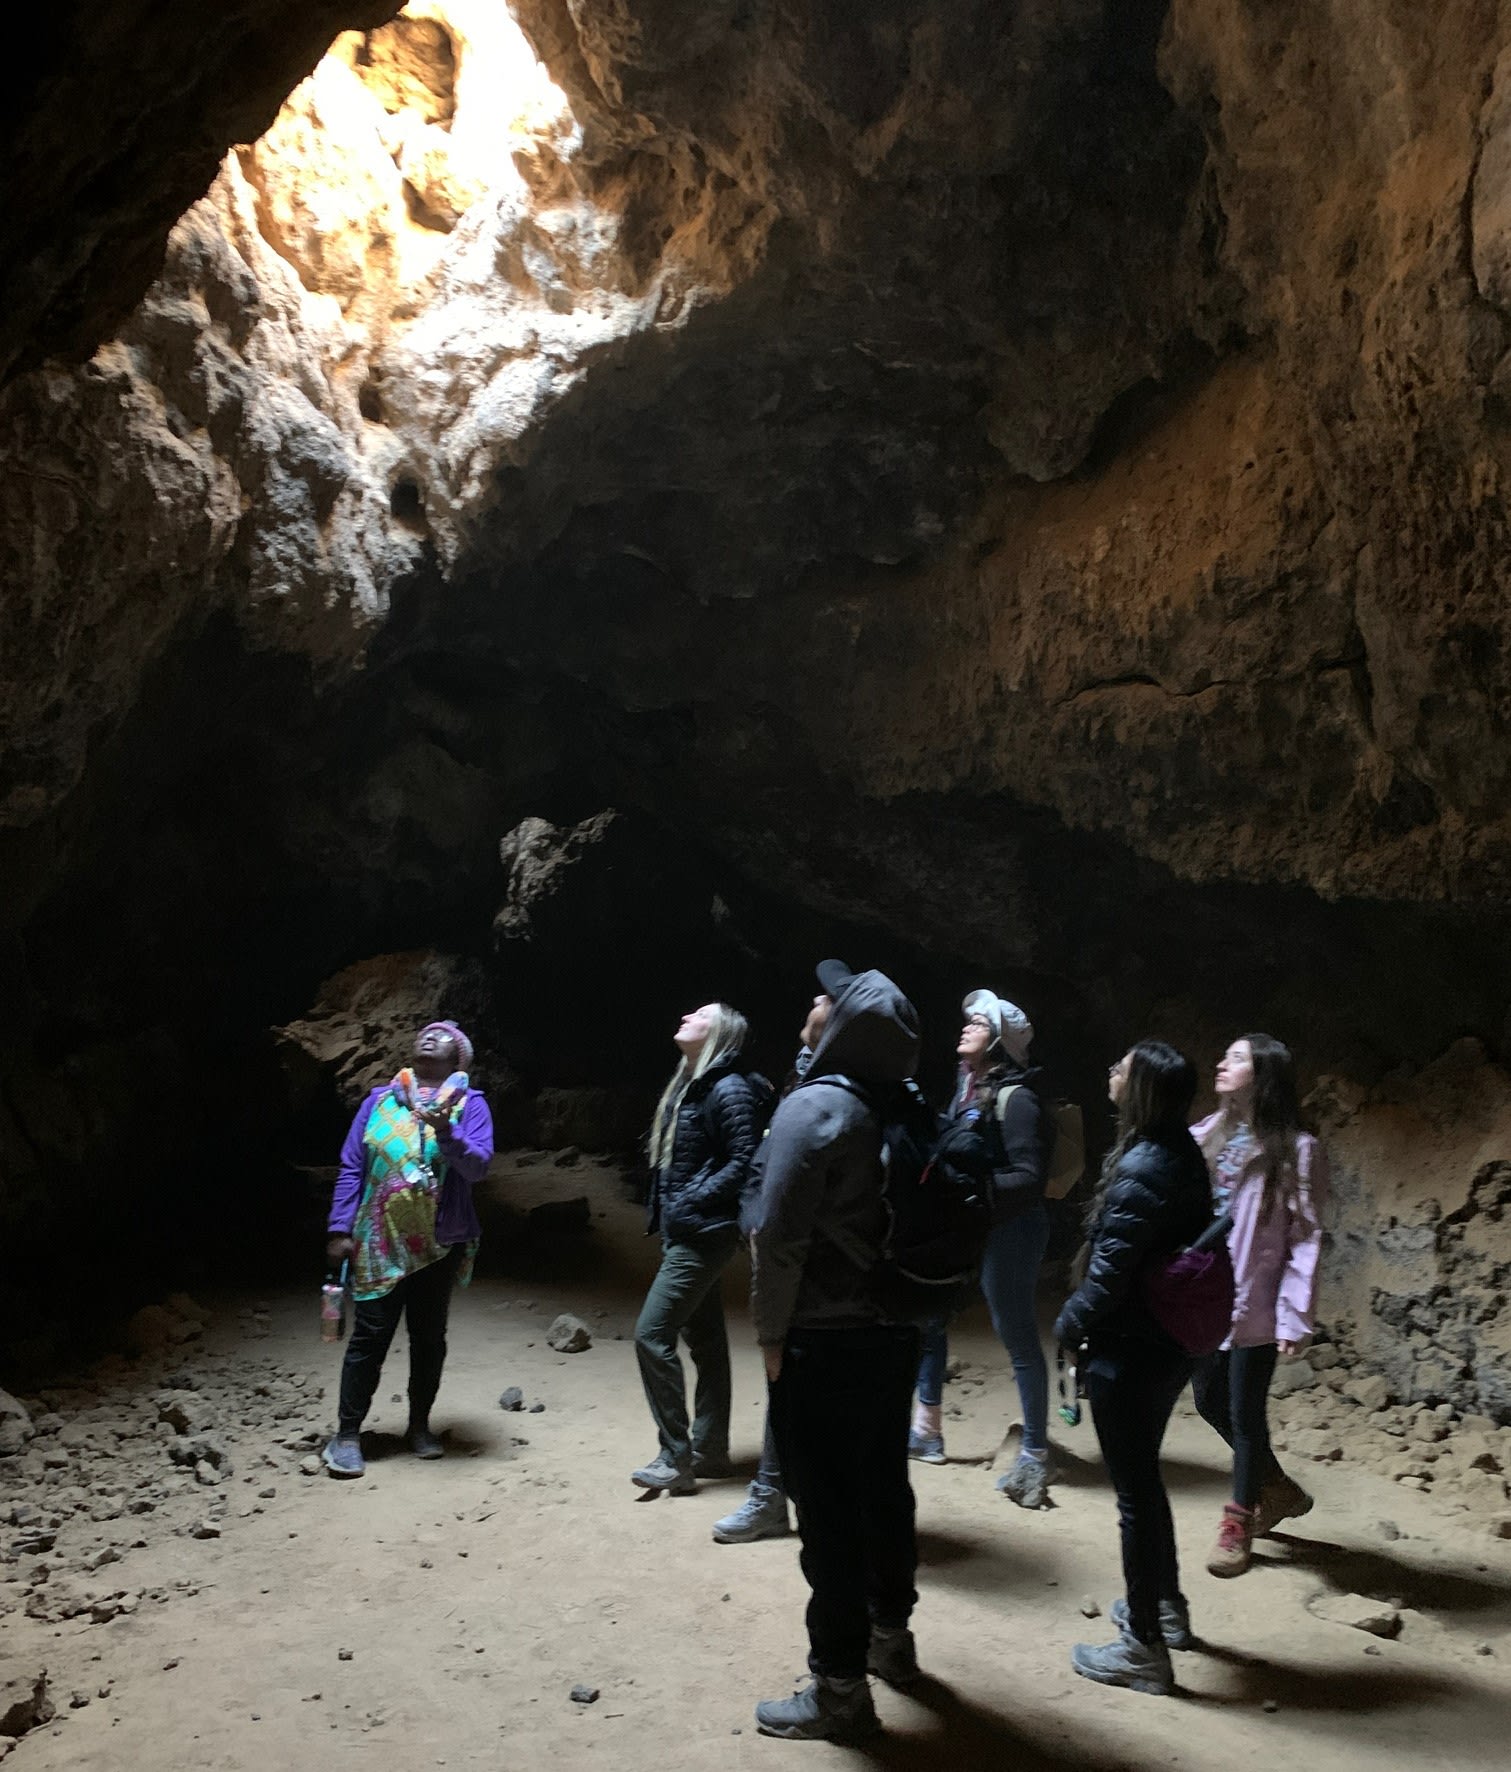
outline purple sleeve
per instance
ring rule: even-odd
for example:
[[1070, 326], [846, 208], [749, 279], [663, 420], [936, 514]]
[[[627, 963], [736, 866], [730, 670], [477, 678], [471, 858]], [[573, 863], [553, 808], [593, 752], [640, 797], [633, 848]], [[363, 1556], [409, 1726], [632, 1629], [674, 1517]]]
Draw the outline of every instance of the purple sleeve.
[[494, 1154], [494, 1134], [490, 1110], [484, 1097], [477, 1092], [468, 1092], [458, 1124], [440, 1135], [439, 1140], [442, 1155], [449, 1171], [470, 1186], [482, 1178]]
[[1278, 1289], [1276, 1316], [1276, 1341], [1305, 1342], [1313, 1333], [1317, 1272], [1322, 1243], [1322, 1217], [1326, 1206], [1329, 1178], [1326, 1157], [1318, 1141], [1308, 1136], [1301, 1141], [1298, 1153], [1298, 1197], [1289, 1221], [1287, 1258]]
[[373, 1091], [366, 1098], [355, 1116], [342, 1147], [337, 1177], [328, 1219], [328, 1233], [334, 1235], [348, 1235], [355, 1221], [365, 1173], [364, 1135], [378, 1091]]

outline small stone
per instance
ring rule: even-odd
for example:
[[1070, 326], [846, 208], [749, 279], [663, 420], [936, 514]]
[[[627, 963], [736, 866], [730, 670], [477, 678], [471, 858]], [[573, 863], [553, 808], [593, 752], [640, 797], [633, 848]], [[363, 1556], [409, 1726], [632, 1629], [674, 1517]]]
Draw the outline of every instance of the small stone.
[[1399, 1611], [1394, 1605], [1355, 1594], [1321, 1596], [1311, 1602], [1309, 1608], [1314, 1616], [1383, 1638], [1393, 1638], [1399, 1631], [1401, 1622]]
[[176, 1668], [179, 1664], [178, 1658], [173, 1658], [166, 1661], [163, 1665], [163, 1671], [171, 1671]]
[[199, 1521], [193, 1528], [191, 1536], [196, 1539], [218, 1539], [221, 1535], [221, 1526], [215, 1521], [207, 1519]]
[[345, 1662], [351, 1661], [354, 1657], [354, 1651], [349, 1648], [340, 1648], [338, 1651], [338, 1660]]
[[1384, 1652], [1377, 1644], [1371, 1643], [1363, 1646], [1363, 1652], [1365, 1655], [1378, 1657]]
[[429, 1559], [422, 1559], [420, 1562], [419, 1567], [423, 1569], [429, 1569], [433, 1567], [433, 1562]]
[[1494, 1649], [1492, 1644], [1487, 1641], [1482, 1641], [1475, 1644], [1475, 1654], [1482, 1656], [1490, 1656], [1494, 1654]]
[[539, 1414], [546, 1412], [546, 1407], [543, 1402], [537, 1401], [530, 1406], [529, 1412], [533, 1414]]
[[524, 1408], [524, 1401], [522, 1389], [517, 1386], [510, 1386], [501, 1393], [498, 1400], [500, 1409], [509, 1412], [518, 1412]]
[[579, 1683], [573, 1686], [570, 1692], [569, 1697], [572, 1702], [585, 1705], [597, 1702], [600, 1696], [600, 1689], [596, 1686]]
[[553, 1320], [547, 1332], [546, 1338], [548, 1345], [558, 1352], [573, 1353], [589, 1350], [592, 1345], [592, 1337], [588, 1326], [579, 1318], [569, 1313], [563, 1313]]
[[1090, 1597], [1083, 1599], [1080, 1605], [1080, 1611], [1083, 1616], [1089, 1619], [1093, 1619], [1101, 1616], [1101, 1609], [1097, 1601]]
[[321, 1459], [316, 1455], [311, 1454], [305, 1457], [300, 1461], [299, 1470], [302, 1475], [313, 1476], [320, 1474], [323, 1467]]
[[1262, 1704], [1262, 1710], [1268, 1714], [1274, 1714], [1278, 1712], [1280, 1707], [1278, 1701], [1272, 1698], [1266, 1698]]
[[91, 1701], [88, 1693], [76, 1689], [70, 1696], [69, 1705], [71, 1709], [80, 1709], [86, 1707]]
[[1399, 1527], [1392, 1521], [1388, 1519], [1381, 1519], [1375, 1523], [1375, 1530], [1382, 1538], [1389, 1542], [1398, 1541], [1402, 1535]]
[[276, 1497], [277, 1492], [275, 1487], [266, 1487], [258, 1491], [258, 1498], [261, 1500], [269, 1500]]

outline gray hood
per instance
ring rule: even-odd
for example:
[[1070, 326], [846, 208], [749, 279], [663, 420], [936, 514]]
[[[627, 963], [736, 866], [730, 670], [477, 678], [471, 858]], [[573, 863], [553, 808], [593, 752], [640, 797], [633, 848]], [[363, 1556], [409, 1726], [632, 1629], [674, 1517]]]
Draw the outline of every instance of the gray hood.
[[813, 1080], [825, 1075], [841, 1074], [862, 1081], [901, 1081], [913, 1075], [919, 1055], [918, 1017], [915, 1007], [891, 979], [875, 969], [858, 974], [835, 1002], [806, 1074]]

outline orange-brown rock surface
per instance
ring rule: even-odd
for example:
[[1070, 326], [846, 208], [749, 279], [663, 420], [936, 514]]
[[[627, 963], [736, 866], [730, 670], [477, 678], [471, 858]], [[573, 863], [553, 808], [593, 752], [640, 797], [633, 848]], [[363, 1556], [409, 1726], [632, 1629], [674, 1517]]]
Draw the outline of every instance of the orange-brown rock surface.
[[[1079, 1092], [1129, 1035], [1158, 1026], [1203, 1054], [1255, 1022], [1293, 1039], [1307, 1071], [1359, 1092], [1340, 1140], [1362, 1142], [1341, 1232], [1376, 1238], [1402, 1164], [1361, 1132], [1470, 1037], [1487, 1101], [1506, 1098], [1511, 685], [1505, 566], [1511, 295], [1511, 16], [1491, 0], [1420, 4], [893, 0], [866, 7], [737, 0], [520, 0], [512, 14], [468, 0], [306, 9], [294, 35], [277, 0], [211, 19], [224, 52], [187, 75], [194, 20], [117, 8], [131, 51], [114, 85], [106, 37], [59, 25], [67, 82], [39, 78], [18, 128], [34, 161], [67, 114], [71, 152], [8, 219], [17, 363], [32, 366], [0, 395], [0, 871], [6, 963], [27, 1026], [11, 1037], [5, 1106], [29, 1202], [54, 1164], [93, 1169], [123, 1097], [122, 1052], [182, 1053], [189, 1026], [229, 1043], [300, 1013], [320, 978], [372, 952], [486, 945], [499, 837], [529, 815], [571, 828], [610, 805], [635, 811], [737, 908], [708, 925], [787, 988], [820, 930], [914, 965], [935, 1014], [982, 971], [1021, 991]], [[1430, 1261], [1467, 1262], [1495, 1152], [1457, 1142]], [[1394, 1373], [1410, 1336], [1384, 1285], [1347, 1295], [1357, 1354]], [[1433, 1320], [1445, 1396], [1489, 1400], [1475, 1329], [1444, 1309]], [[47, 1110], [72, 1089], [102, 1106], [88, 1134], [59, 1142]], [[175, 57], [133, 90], [126, 74], [175, 31]], [[354, 27], [295, 88], [337, 27]]]

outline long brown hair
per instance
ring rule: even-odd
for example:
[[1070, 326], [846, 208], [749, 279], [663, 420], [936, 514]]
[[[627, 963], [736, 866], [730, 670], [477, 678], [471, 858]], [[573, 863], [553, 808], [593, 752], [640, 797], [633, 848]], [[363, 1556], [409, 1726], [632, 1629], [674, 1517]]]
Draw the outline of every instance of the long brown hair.
[[[1267, 1222], [1280, 1201], [1292, 1206], [1298, 1185], [1297, 1140], [1303, 1129], [1293, 1056], [1286, 1044], [1264, 1033], [1249, 1033], [1240, 1037], [1250, 1048], [1253, 1072], [1249, 1124], [1262, 1153], [1264, 1174], [1260, 1221]], [[1238, 1119], [1229, 1099], [1202, 1140], [1202, 1149], [1210, 1168], [1221, 1150], [1237, 1129]]]
[[1164, 1041], [1145, 1038], [1130, 1048], [1130, 1069], [1118, 1111], [1118, 1134], [1102, 1165], [1099, 1182], [1087, 1210], [1086, 1224], [1089, 1231], [1094, 1225], [1121, 1160], [1133, 1145], [1144, 1140], [1166, 1143], [1186, 1134], [1187, 1123], [1197, 1084], [1196, 1070], [1190, 1059]]

